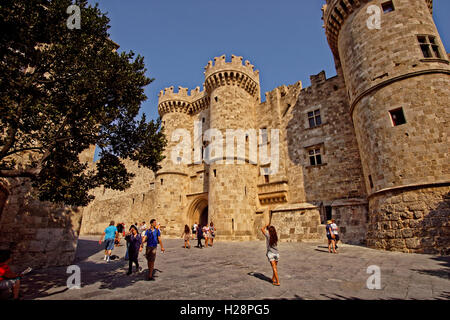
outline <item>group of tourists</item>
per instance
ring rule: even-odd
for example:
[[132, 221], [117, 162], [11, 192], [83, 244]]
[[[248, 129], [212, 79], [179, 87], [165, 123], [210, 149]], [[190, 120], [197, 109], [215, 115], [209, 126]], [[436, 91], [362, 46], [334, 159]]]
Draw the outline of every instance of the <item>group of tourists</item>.
[[[153, 274], [157, 245], [160, 244], [162, 253], [165, 251], [162, 243], [160, 227], [154, 218], [150, 222], [150, 228], [146, 227], [145, 222], [142, 223], [141, 226], [131, 225], [128, 232], [125, 233], [125, 239], [127, 243], [127, 249], [126, 258], [129, 262], [129, 266], [127, 275], [132, 275], [132, 266], [135, 264], [137, 272], [142, 270], [138, 261], [139, 253], [142, 252], [144, 243], [147, 243], [145, 254], [148, 264], [148, 275], [147, 280], [152, 281], [154, 280]], [[119, 233], [116, 226], [114, 226], [114, 221], [111, 221], [109, 226], [104, 231], [99, 243], [101, 244], [103, 239], [105, 246], [105, 255], [104, 260], [108, 262], [110, 261], [111, 254], [114, 247], [114, 240]]]
[[[210, 225], [198, 225], [196, 221], [192, 227], [192, 234], [188, 225], [185, 225], [185, 229], [182, 235], [185, 241], [184, 248], [190, 248], [189, 239], [195, 239], [194, 236], [195, 234], [197, 241], [197, 246], [195, 247], [202, 249], [203, 247], [208, 248], [210, 245], [212, 248], [216, 233], [216, 229], [213, 222], [210, 222]], [[202, 239], [206, 240], [205, 241], [205, 245], [202, 244]]]
[[[158, 244], [160, 244], [162, 253], [165, 251], [161, 239], [160, 225], [153, 218], [148, 229], [144, 221], [138, 227], [136, 222], [125, 235], [125, 239], [127, 243], [127, 252], [126, 257], [129, 261], [129, 266], [127, 275], [131, 275], [133, 263], [136, 267], [136, 271], [141, 271], [138, 260], [139, 253], [143, 251], [143, 244], [147, 244], [145, 254], [148, 264], [148, 275], [147, 280], [151, 281], [154, 280], [153, 275], [154, 266]], [[184, 239], [184, 248], [191, 249], [190, 240], [193, 240], [195, 235], [198, 242], [197, 248], [203, 248], [202, 239], [206, 239], [204, 247], [212, 247], [216, 232], [213, 221], [209, 225], [199, 225], [195, 222], [191, 230], [187, 224], [181, 237]], [[272, 268], [273, 273], [272, 280], [272, 284], [276, 286], [280, 285], [277, 267], [280, 255], [277, 247], [278, 239], [276, 228], [269, 224], [260, 229], [266, 240], [266, 256]], [[114, 239], [118, 236], [119, 232], [118, 228], [114, 225], [114, 220], [110, 224], [104, 231], [100, 243], [104, 238], [105, 248], [105, 255], [104, 260], [109, 262], [112, 251], [114, 247]], [[339, 237], [339, 229], [334, 219], [327, 221], [326, 228], [326, 232], [328, 240], [328, 246], [329, 252], [337, 253]]]
[[[161, 252], [165, 252], [161, 238], [161, 233], [160, 226], [155, 219], [151, 219], [149, 228], [144, 221], [139, 225], [136, 223], [130, 226], [128, 232], [125, 232], [123, 222], [116, 226], [114, 221], [111, 221], [109, 226], [104, 231], [99, 241], [100, 245], [104, 240], [105, 252], [104, 260], [109, 262], [111, 258], [111, 253], [115, 246], [115, 241], [122, 233], [127, 243], [127, 252], [126, 257], [129, 261], [129, 265], [127, 275], [131, 275], [134, 263], [138, 273], [142, 270], [138, 261], [139, 253], [143, 251], [144, 244], [146, 244], [145, 256], [147, 260], [148, 268], [148, 275], [146, 280], [151, 281], [155, 280], [153, 275], [158, 243], [160, 246]], [[11, 250], [0, 250], [0, 289], [11, 289], [13, 294], [13, 299], [19, 299], [20, 281], [24, 274], [30, 271], [30, 268], [19, 274], [14, 273], [9, 266], [11, 262]], [[277, 231], [274, 226], [268, 224], [260, 229], [266, 240], [266, 256], [272, 268], [273, 273], [272, 282], [273, 286], [280, 286], [280, 282], [277, 268], [280, 255], [277, 247], [278, 241]], [[191, 230], [187, 224], [181, 238], [184, 238], [184, 248], [191, 248], [189, 241], [196, 235], [199, 249], [203, 247], [201, 240], [205, 238], [205, 247], [211, 246], [212, 248], [216, 232], [213, 222], [208, 225], [199, 225], [195, 222]], [[327, 221], [326, 228], [326, 233], [328, 240], [328, 246], [329, 252], [337, 253], [339, 238], [339, 229], [334, 219]]]

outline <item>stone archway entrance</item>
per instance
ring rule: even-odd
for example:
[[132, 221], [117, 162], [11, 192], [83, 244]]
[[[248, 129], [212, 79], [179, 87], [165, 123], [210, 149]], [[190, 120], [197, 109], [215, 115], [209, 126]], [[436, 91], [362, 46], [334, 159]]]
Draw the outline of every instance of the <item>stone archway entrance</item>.
[[209, 217], [208, 216], [208, 200], [207, 195], [202, 195], [200, 196], [195, 198], [191, 203], [188, 210], [187, 217], [189, 227], [191, 228], [195, 222], [196, 223], [202, 225], [206, 225], [208, 222]]

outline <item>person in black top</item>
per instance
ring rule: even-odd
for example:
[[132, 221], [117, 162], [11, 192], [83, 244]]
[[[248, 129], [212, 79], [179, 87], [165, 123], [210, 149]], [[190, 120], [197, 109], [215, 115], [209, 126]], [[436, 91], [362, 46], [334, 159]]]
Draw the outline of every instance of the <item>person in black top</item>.
[[202, 231], [203, 226], [198, 226], [197, 229], [197, 237], [198, 243], [197, 247], [200, 248], [204, 247], [203, 246], [201, 242], [201, 241], [203, 237], [203, 229]]

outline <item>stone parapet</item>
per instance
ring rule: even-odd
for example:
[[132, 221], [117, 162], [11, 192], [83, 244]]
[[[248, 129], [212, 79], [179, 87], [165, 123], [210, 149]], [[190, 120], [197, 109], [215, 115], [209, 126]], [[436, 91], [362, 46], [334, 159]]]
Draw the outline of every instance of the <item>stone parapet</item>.
[[238, 56], [232, 55], [232, 62], [225, 62], [225, 55], [221, 55], [223, 56], [214, 58], [214, 64], [210, 60], [205, 68], [205, 85], [206, 91], [210, 92], [219, 86], [228, 85], [233, 85], [238, 86], [246, 90], [251, 95], [259, 98], [260, 91], [259, 90], [259, 70], [254, 70], [254, 67], [247, 59], [244, 66], [242, 63], [243, 58]]

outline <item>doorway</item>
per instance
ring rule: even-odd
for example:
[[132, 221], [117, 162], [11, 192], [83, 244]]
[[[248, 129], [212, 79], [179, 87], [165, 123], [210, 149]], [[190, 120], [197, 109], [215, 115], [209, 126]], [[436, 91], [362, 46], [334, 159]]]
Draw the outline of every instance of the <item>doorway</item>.
[[209, 217], [208, 212], [208, 201], [207, 194], [205, 194], [195, 198], [191, 203], [188, 209], [187, 216], [188, 227], [192, 227], [194, 223], [196, 223], [200, 225], [206, 225], [208, 222]]
[[208, 206], [206, 206], [203, 210], [201, 214], [200, 213], [199, 222], [202, 227], [203, 226], [207, 225], [208, 223]]

